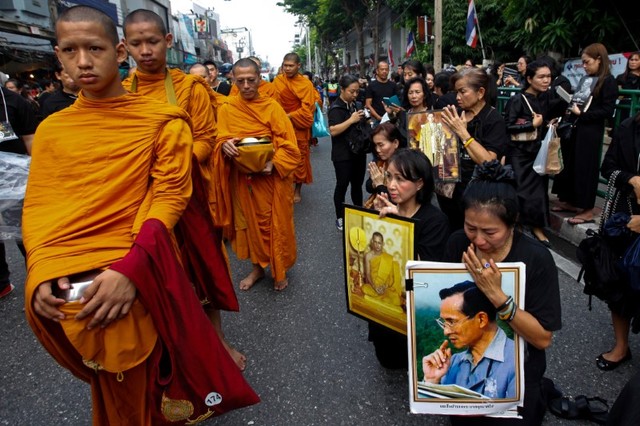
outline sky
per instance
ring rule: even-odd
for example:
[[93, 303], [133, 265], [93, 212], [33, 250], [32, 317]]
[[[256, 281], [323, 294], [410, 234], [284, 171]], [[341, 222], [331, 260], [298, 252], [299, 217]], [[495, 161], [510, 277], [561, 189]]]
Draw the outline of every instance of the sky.
[[[290, 52], [294, 36], [298, 30], [294, 25], [297, 20], [294, 16], [285, 12], [284, 8], [277, 6], [278, 0], [201, 0], [197, 1], [181, 0], [171, 0], [172, 13], [178, 12], [189, 13], [193, 2], [205, 8], [213, 7], [214, 11], [220, 15], [220, 29], [247, 27], [251, 32], [252, 42], [257, 56], [264, 60], [268, 60], [272, 66], [278, 66], [286, 53]], [[238, 55], [233, 45], [228, 47], [234, 52], [234, 59], [238, 60]], [[248, 56], [246, 47], [242, 57]]]

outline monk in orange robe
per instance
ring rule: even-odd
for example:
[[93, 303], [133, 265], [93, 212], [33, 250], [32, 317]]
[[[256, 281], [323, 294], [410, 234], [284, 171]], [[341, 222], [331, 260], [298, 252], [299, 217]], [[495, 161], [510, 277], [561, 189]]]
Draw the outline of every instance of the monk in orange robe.
[[[212, 106], [216, 101], [215, 94], [203, 78], [185, 73], [178, 69], [168, 69], [166, 60], [167, 50], [172, 45], [173, 35], [167, 32], [164, 22], [160, 16], [150, 10], [138, 9], [126, 16], [123, 26], [125, 37], [125, 45], [137, 64], [137, 71], [123, 82], [124, 87], [131, 91], [182, 107], [191, 116], [193, 137], [193, 152], [200, 166], [200, 173], [205, 182], [209, 200], [213, 198], [213, 189], [216, 184], [211, 177], [211, 160], [216, 132], [215, 114]], [[240, 368], [245, 369], [246, 357], [226, 342], [222, 328], [219, 307], [210, 305], [211, 298], [205, 298], [203, 304], [215, 328]], [[231, 279], [226, 282], [211, 282], [203, 283], [204, 286], [231, 285]], [[221, 235], [216, 248], [224, 251]], [[216, 289], [210, 289], [212, 294]]]
[[295, 53], [290, 53], [284, 56], [282, 67], [282, 73], [275, 78], [273, 83], [277, 91], [280, 103], [290, 119], [295, 129], [297, 142], [301, 157], [301, 161], [296, 170], [294, 176], [295, 188], [294, 199], [296, 203], [301, 201], [301, 187], [303, 183], [308, 184], [313, 182], [309, 145], [314, 116], [316, 96], [317, 92], [312, 83], [299, 73], [301, 65], [299, 56]]
[[[259, 67], [251, 59], [245, 58], [234, 63], [233, 72], [241, 95], [232, 97], [219, 110], [218, 134], [214, 154], [214, 168], [218, 185], [214, 208], [217, 223], [226, 224], [232, 247], [240, 259], [250, 258], [254, 267], [251, 273], [240, 282], [240, 290], [247, 290], [265, 275], [264, 267], [270, 265], [276, 291], [284, 290], [288, 284], [286, 272], [294, 264], [296, 257], [296, 248], [293, 215], [293, 172], [301, 159], [295, 139], [295, 132], [282, 107], [273, 99], [260, 94], [258, 88], [261, 80]], [[260, 171], [246, 174], [237, 164], [242, 160], [237, 145], [243, 138], [269, 137], [273, 147], [273, 156]]]
[[[63, 12], [56, 25], [57, 44], [55, 51], [64, 68], [82, 90], [75, 104], [45, 120], [36, 131], [29, 181], [23, 209], [23, 234], [27, 255], [27, 278], [25, 286], [25, 311], [30, 325], [39, 340], [61, 365], [92, 385], [94, 425], [151, 425], [151, 413], [146, 391], [152, 370], [147, 362], [159, 336], [148, 313], [136, 296], [136, 286], [126, 276], [108, 267], [127, 255], [143, 222], [156, 218], [169, 230], [173, 228], [187, 204], [191, 193], [190, 171], [192, 143], [187, 114], [180, 109], [126, 92], [120, 83], [118, 66], [127, 56], [124, 45], [119, 42], [115, 24], [108, 16], [92, 8], [78, 6]], [[78, 303], [68, 303], [52, 294], [56, 286], [67, 290], [70, 276], [95, 269], [99, 273]], [[142, 202], [149, 196], [147, 206]]]

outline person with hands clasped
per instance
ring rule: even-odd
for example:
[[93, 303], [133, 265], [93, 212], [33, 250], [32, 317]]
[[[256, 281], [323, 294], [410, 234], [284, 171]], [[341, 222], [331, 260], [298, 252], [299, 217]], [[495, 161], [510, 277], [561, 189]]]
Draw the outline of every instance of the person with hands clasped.
[[373, 208], [375, 200], [377, 194], [388, 193], [386, 172], [389, 160], [399, 147], [401, 135], [398, 129], [391, 122], [386, 122], [381, 124], [373, 130], [372, 137], [374, 149], [378, 157], [377, 161], [368, 162], [368, 169], [370, 177], [365, 184], [367, 191], [372, 195], [365, 201], [364, 208]]
[[[477, 166], [472, 180], [464, 194], [462, 202], [464, 210], [464, 229], [454, 232], [448, 241], [443, 261], [464, 263], [477, 287], [497, 310], [498, 317], [508, 322], [512, 328], [526, 343], [524, 370], [525, 392], [524, 407], [519, 410], [523, 420], [452, 417], [452, 424], [499, 424], [536, 425], [541, 424], [546, 408], [541, 383], [546, 367], [545, 349], [551, 344], [553, 332], [561, 328], [561, 311], [557, 269], [550, 253], [542, 244], [516, 230], [518, 215], [518, 201], [512, 167], [502, 166], [499, 161], [495, 160]], [[497, 266], [498, 262], [524, 262], [526, 267], [525, 309], [519, 308], [517, 302], [503, 292], [501, 286], [501, 274]]]
[[328, 121], [332, 142], [331, 157], [334, 167], [336, 179], [336, 184], [333, 197], [336, 216], [336, 227], [338, 231], [343, 231], [344, 211], [342, 204], [345, 200], [347, 190], [351, 185], [351, 200], [354, 205], [362, 206], [363, 202], [363, 196], [362, 185], [364, 181], [366, 166], [366, 153], [355, 153], [350, 149], [349, 136], [352, 127], [365, 117], [364, 110], [356, 108], [355, 102], [359, 92], [359, 81], [354, 75], [343, 75], [339, 82], [341, 88], [339, 97], [331, 106], [328, 112]]
[[456, 99], [461, 112], [452, 106], [445, 107], [442, 113], [442, 120], [460, 140], [462, 145], [460, 163], [460, 181], [456, 185], [451, 198], [438, 193], [438, 202], [442, 210], [449, 219], [452, 230], [462, 228], [464, 220], [464, 212], [462, 206], [462, 195], [472, 176], [475, 165], [495, 159], [501, 159], [506, 149], [508, 140], [504, 121], [498, 112], [487, 102], [490, 82], [488, 75], [483, 70], [476, 68], [467, 68], [453, 75], [451, 81], [457, 94]]

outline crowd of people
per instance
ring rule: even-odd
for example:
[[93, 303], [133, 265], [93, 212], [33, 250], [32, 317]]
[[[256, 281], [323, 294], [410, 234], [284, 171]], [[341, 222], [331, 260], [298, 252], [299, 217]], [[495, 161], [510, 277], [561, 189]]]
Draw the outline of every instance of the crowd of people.
[[[586, 73], [568, 103], [554, 92], [557, 85], [571, 92], [552, 58], [519, 57], [516, 74], [505, 75], [500, 63], [489, 73], [469, 60], [458, 70], [437, 70], [411, 59], [393, 72], [386, 61], [379, 61], [371, 81], [347, 74], [326, 83], [302, 73], [299, 55], [288, 53], [274, 82], [262, 80], [260, 59], [251, 57], [235, 62], [228, 82], [220, 80], [215, 62], [197, 63], [186, 72], [167, 68], [166, 54], [173, 38], [158, 15], [145, 9], [132, 12], [124, 19], [124, 41], [119, 40], [114, 22], [100, 11], [80, 5], [61, 13], [56, 26], [59, 83], [44, 82], [38, 96], [15, 79], [3, 80], [2, 102], [14, 134], [0, 144], [2, 151], [32, 155], [31, 170], [24, 203], [22, 252], [26, 259], [25, 310], [32, 329], [51, 356], [92, 387], [94, 424], [152, 424], [214, 415], [194, 394], [213, 382], [223, 395], [217, 414], [259, 401], [242, 376], [247, 358], [226, 340], [219, 311], [239, 310], [226, 253], [226, 240], [239, 259], [249, 259], [253, 270], [237, 284], [242, 292], [250, 289], [270, 272], [275, 292], [291, 286], [287, 273], [296, 261], [294, 206], [302, 200], [302, 186], [314, 182], [310, 159], [311, 131], [316, 103], [326, 105], [336, 183], [333, 197], [337, 230], [344, 231], [344, 204], [349, 187], [351, 203], [388, 215], [414, 219], [414, 259], [464, 263], [473, 280], [444, 291], [439, 325], [455, 347], [470, 353], [452, 357], [447, 341], [422, 360], [426, 382], [447, 383], [487, 363], [483, 349], [503, 345], [508, 339], [494, 326], [497, 315], [526, 341], [525, 398], [519, 424], [540, 424], [546, 410], [543, 377], [546, 367], [545, 351], [562, 325], [558, 276], [545, 231], [549, 224], [549, 179], [534, 172], [532, 165], [547, 130], [561, 121], [568, 129], [561, 139], [565, 168], [554, 180], [553, 191], [559, 195], [554, 210], [573, 212], [568, 224], [592, 223], [600, 164], [600, 146], [606, 122], [614, 113], [619, 88], [639, 89], [640, 52], [630, 55], [626, 73], [614, 79], [605, 47], [597, 42], [581, 52]], [[459, 180], [447, 188], [435, 180], [435, 169], [426, 154], [411, 144], [407, 129], [408, 115], [436, 110], [460, 145]], [[638, 147], [640, 114], [621, 123], [601, 170], [606, 178], [619, 169], [616, 185], [635, 203], [628, 229], [640, 234]], [[629, 289], [622, 301], [610, 302], [616, 346], [596, 359], [597, 368], [610, 371], [630, 358], [629, 331], [640, 332], [640, 299]], [[392, 256], [384, 252], [384, 235], [373, 234], [366, 260], [363, 294], [394, 291], [387, 299], [400, 304], [404, 296]], [[388, 368], [407, 368], [406, 337], [370, 320], [369, 336], [381, 365]], [[525, 262], [527, 287], [524, 310], [502, 291], [498, 262]], [[495, 107], [500, 86], [520, 87], [501, 113]], [[6, 260], [0, 273], [0, 298], [12, 292]], [[181, 342], [206, 334], [207, 338], [193, 353], [179, 350]], [[122, 82], [118, 66], [129, 54], [137, 65]], [[477, 298], [486, 309], [470, 311], [464, 307], [467, 296]], [[484, 423], [484, 418], [453, 417], [453, 424]], [[491, 341], [476, 340], [478, 327], [491, 331]], [[353, 142], [362, 132], [371, 142], [368, 150]], [[503, 375], [500, 393], [511, 395], [510, 378]], [[171, 408], [177, 400], [190, 406], [185, 412]], [[166, 372], [167, 358], [183, 367]], [[175, 324], [189, 324], [177, 333]], [[490, 424], [514, 421], [491, 419]]]

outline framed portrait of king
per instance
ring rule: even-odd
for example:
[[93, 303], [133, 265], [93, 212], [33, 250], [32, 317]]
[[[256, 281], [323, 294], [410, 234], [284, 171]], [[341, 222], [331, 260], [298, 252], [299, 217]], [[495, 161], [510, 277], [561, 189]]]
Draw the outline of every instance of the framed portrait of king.
[[404, 269], [407, 262], [413, 259], [414, 248], [413, 244], [414, 224], [412, 220], [395, 216], [391, 217], [379, 218], [377, 212], [345, 204], [344, 231], [344, 251], [345, 289], [348, 312], [364, 319], [375, 322], [400, 333], [406, 334], [406, 296], [404, 276]]

